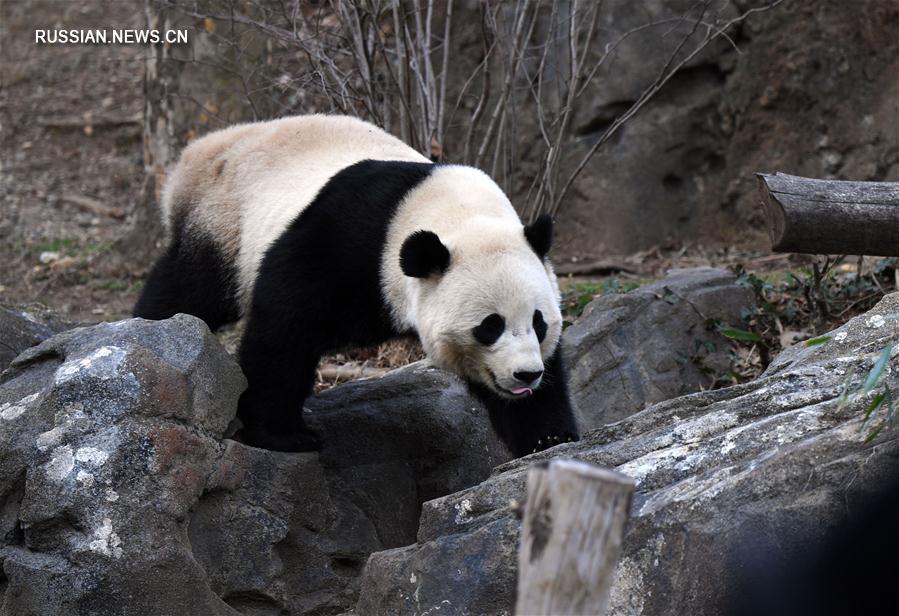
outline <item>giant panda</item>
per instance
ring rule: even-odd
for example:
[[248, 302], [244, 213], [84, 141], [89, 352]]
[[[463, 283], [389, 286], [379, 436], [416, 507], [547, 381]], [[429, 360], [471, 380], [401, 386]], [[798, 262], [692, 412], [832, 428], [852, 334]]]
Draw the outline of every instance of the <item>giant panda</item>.
[[303, 423], [303, 401], [311, 393], [320, 356], [333, 349], [375, 344], [395, 336], [416, 335], [431, 362], [462, 377], [485, 405], [496, 433], [517, 457], [578, 437], [559, 347], [562, 324], [559, 289], [549, 258], [553, 222], [545, 216], [524, 227], [506, 195], [487, 175], [473, 167], [432, 162], [390, 134], [362, 120], [341, 116], [311, 115], [234, 126], [203, 137], [185, 148], [164, 189], [161, 207], [169, 246], [153, 267], [134, 310], [134, 316], [162, 320], [182, 311], [203, 319], [213, 329], [247, 316], [238, 358], [249, 383], [237, 406], [245, 443], [277, 451], [316, 450], [318, 439]]

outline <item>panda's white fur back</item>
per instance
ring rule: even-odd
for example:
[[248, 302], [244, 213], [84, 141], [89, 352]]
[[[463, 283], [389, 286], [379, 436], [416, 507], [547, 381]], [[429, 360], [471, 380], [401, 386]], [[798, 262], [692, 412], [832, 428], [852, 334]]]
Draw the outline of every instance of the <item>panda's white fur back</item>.
[[256, 273], [264, 252], [312, 200], [329, 179], [339, 171], [365, 159], [429, 162], [426, 158], [396, 138], [375, 126], [355, 118], [340, 116], [310, 115], [236, 126], [209, 134], [186, 148], [167, 182], [162, 201], [162, 216], [169, 228], [177, 216], [183, 216], [190, 233], [203, 232], [218, 244], [226, 259], [237, 264], [239, 301], [245, 309], [249, 302]]

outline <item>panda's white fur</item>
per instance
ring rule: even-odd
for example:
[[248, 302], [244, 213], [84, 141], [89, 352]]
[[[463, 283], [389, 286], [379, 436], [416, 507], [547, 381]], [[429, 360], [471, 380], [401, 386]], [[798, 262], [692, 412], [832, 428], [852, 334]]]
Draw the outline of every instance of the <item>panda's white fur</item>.
[[[437, 169], [402, 202], [389, 229], [382, 266], [385, 294], [396, 323], [417, 331], [428, 356], [435, 364], [486, 384], [492, 384], [489, 369], [506, 391], [520, 386], [512, 375], [518, 371], [541, 371], [543, 362], [558, 345], [562, 322], [559, 306], [559, 290], [550, 264], [539, 259], [524, 238], [523, 227], [507, 197], [491, 179], [479, 170], [462, 166], [445, 166]], [[403, 241], [419, 228], [435, 232], [450, 251], [452, 267], [440, 278], [417, 279], [405, 276], [400, 269], [398, 254]], [[491, 313], [499, 313], [506, 320], [506, 329], [498, 342], [486, 348], [472, 340], [471, 330]], [[541, 310], [549, 327], [542, 345], [537, 342], [531, 323], [535, 308]]]
[[[562, 324], [558, 284], [549, 261], [539, 252], [503, 191], [482, 171], [461, 165], [435, 165], [396, 138], [372, 125], [354, 118], [314, 115], [236, 126], [206, 136], [187, 147], [165, 186], [161, 210], [171, 238], [169, 251], [156, 265], [134, 314], [158, 319], [182, 310], [204, 317], [212, 328], [247, 313], [250, 317], [240, 355], [251, 386], [241, 399], [241, 419], [265, 422], [250, 440], [275, 449], [296, 450], [309, 447], [311, 441], [284, 437], [279, 432], [305, 429], [300, 414], [288, 423], [276, 421], [277, 412], [300, 403], [310, 387], [321, 349], [409, 332], [417, 333], [431, 362], [465, 377], [488, 406], [494, 426], [517, 454], [548, 446], [547, 438], [577, 438], [559, 351]], [[353, 280], [333, 281], [320, 258], [303, 264], [301, 254], [325, 254], [342, 262], [343, 271], [381, 259], [364, 283], [379, 285], [356, 308], [347, 294], [340, 305], [319, 303], [308, 294], [353, 284]], [[432, 274], [416, 275], [400, 265], [406, 241], [422, 230], [435, 234], [439, 251], [450, 253], [447, 266]], [[472, 331], [490, 315], [500, 315], [505, 325], [500, 336], [490, 344], [479, 343]], [[279, 305], [280, 284], [294, 279], [291, 306]], [[331, 242], [318, 228], [335, 232], [334, 247], [304, 253], [304, 247]], [[547, 326], [542, 342], [536, 331], [538, 312]], [[333, 308], [356, 313], [320, 319]], [[368, 229], [377, 229], [383, 243], [374, 245]], [[293, 383], [289, 364], [295, 361], [301, 373]], [[368, 245], [355, 252], [350, 237]], [[263, 298], [258, 289], [264, 271], [266, 284]], [[530, 402], [514, 402], [534, 392]], [[358, 207], [345, 195], [357, 195]], [[360, 223], [357, 235], [346, 231]], [[297, 359], [277, 360], [295, 352]], [[352, 183], [341, 193], [340, 182]], [[315, 339], [310, 349], [301, 341]]]

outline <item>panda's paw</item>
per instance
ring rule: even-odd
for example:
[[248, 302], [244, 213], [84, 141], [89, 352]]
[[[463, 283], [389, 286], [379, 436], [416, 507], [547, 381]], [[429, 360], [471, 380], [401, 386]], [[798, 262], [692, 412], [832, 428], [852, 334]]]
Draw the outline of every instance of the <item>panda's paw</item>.
[[535, 453], [564, 443], [579, 441], [579, 435], [572, 433], [564, 433], [560, 435], [555, 434], [542, 437], [537, 442], [531, 453]]
[[240, 435], [244, 444], [263, 449], [282, 452], [303, 452], [318, 451], [321, 447], [320, 441], [316, 434], [309, 430], [296, 431], [289, 433], [279, 434], [263, 431], [244, 431]]

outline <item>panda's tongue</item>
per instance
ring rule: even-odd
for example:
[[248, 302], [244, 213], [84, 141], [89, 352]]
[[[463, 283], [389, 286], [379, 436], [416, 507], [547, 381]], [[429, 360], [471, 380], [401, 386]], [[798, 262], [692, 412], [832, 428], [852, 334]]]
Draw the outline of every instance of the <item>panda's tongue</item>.
[[521, 388], [513, 389], [512, 388], [511, 393], [517, 395], [521, 395], [525, 394], [530, 396], [533, 392], [530, 388], [524, 387]]

